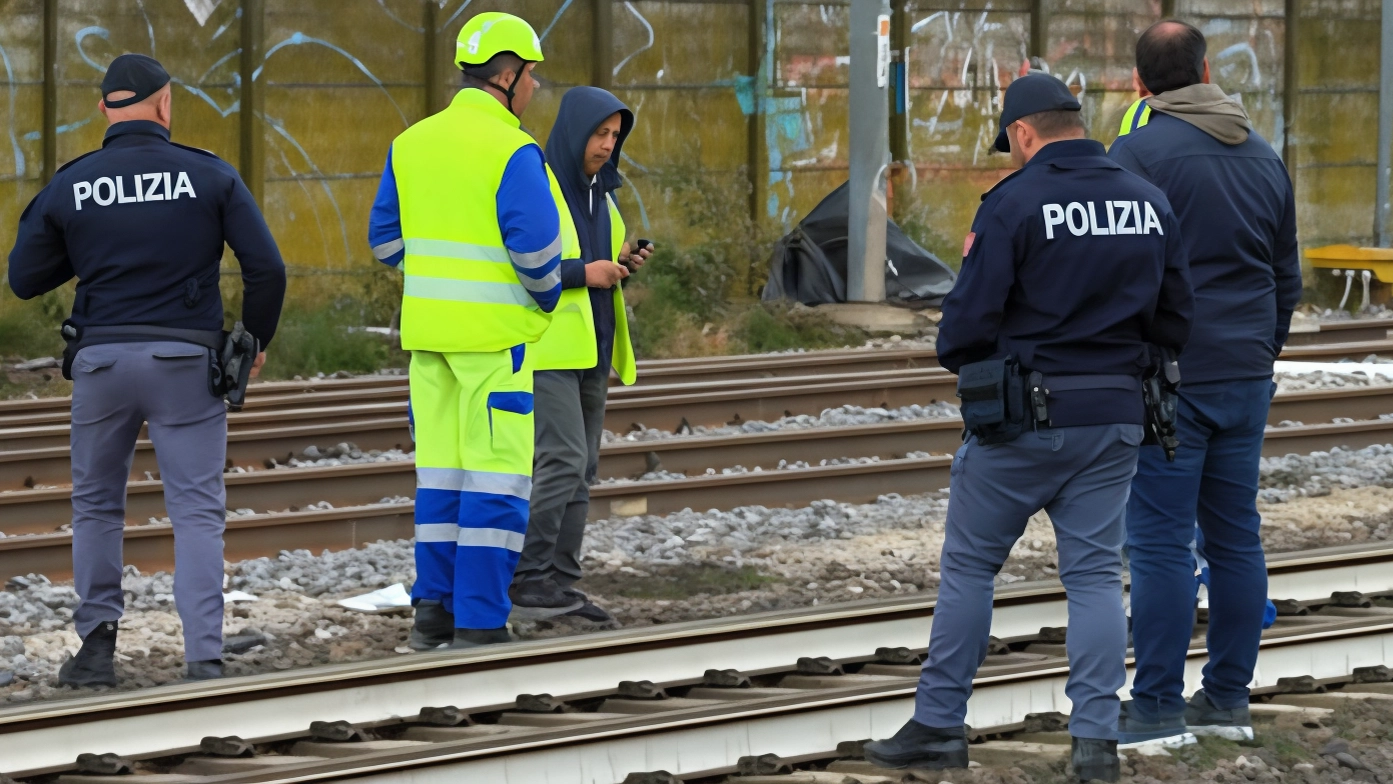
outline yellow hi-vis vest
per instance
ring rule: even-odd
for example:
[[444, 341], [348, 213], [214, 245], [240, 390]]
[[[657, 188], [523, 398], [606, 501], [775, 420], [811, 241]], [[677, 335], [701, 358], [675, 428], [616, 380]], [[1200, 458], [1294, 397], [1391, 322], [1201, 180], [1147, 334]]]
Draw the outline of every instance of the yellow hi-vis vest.
[[1137, 99], [1129, 108], [1122, 119], [1119, 136], [1127, 135], [1148, 123], [1152, 111], [1144, 99]]
[[[507, 163], [520, 148], [536, 142], [519, 128], [520, 121], [487, 92], [464, 88], [445, 110], [414, 124], [393, 141], [392, 164], [397, 185], [405, 253], [401, 335], [402, 349], [446, 353], [499, 351], [540, 339], [550, 322], [550, 315], [542, 311], [518, 277], [498, 226], [496, 195]], [[549, 209], [554, 206], [543, 202], [538, 208]]]
[[[538, 343], [530, 349], [537, 370], [586, 369], [594, 367], [598, 362], [594, 316], [587, 287], [564, 290], [554, 311], [552, 323]], [[636, 379], [636, 364], [628, 327], [626, 310], [621, 287], [617, 284], [613, 289], [615, 321], [614, 343], [611, 360], [612, 366], [623, 384], [633, 384]], [[567, 253], [566, 226], [570, 227], [571, 237], [575, 237], [576, 231], [559, 184], [553, 176], [551, 182], [553, 197], [562, 216], [563, 258], [579, 257], [578, 244], [574, 253]], [[626, 228], [611, 195], [607, 200], [611, 227], [612, 260], [616, 263], [620, 256]]]

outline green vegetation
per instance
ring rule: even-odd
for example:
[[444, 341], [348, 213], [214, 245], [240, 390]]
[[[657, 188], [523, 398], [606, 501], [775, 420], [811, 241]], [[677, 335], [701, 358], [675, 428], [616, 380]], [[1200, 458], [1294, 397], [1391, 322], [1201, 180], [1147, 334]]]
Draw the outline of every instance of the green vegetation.
[[17, 300], [6, 286], [0, 294], [0, 358], [11, 360], [61, 355], [63, 347], [59, 327], [70, 311], [73, 295], [73, 287], [69, 285], [27, 302]]
[[263, 376], [270, 379], [290, 378], [295, 375], [308, 376], [322, 372], [328, 374], [340, 371], [355, 373], [375, 372], [387, 367], [405, 367], [408, 358], [397, 348], [397, 339], [360, 330], [365, 323], [358, 308], [332, 306], [306, 312], [291, 308], [284, 314], [276, 337], [269, 350]]
[[649, 600], [683, 600], [699, 594], [721, 595], [756, 590], [780, 582], [780, 578], [761, 573], [752, 566], [730, 567], [712, 563], [704, 563], [694, 565], [657, 569], [650, 574], [625, 574], [586, 579], [584, 588], [599, 594]]

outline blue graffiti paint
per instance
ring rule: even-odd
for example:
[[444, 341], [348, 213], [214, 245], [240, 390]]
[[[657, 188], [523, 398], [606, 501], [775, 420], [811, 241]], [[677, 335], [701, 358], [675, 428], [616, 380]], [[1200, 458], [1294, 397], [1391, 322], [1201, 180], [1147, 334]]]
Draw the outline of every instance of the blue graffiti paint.
[[[640, 221], [645, 232], [649, 232], [651, 228], [649, 219], [643, 199], [637, 187], [631, 179], [620, 170], [620, 177], [629, 184], [640, 212]], [[636, 164], [634, 165], [644, 171], [647, 170]]]
[[570, 6], [573, 0], [564, 0], [564, 2], [554, 15], [550, 22], [539, 36], [539, 40], [545, 40], [558, 21], [564, 13]]
[[151, 21], [145, 9], [143, 0], [137, 0], [137, 7], [146, 24], [150, 50], [150, 57], [156, 57], [156, 44], [155, 35]]
[[310, 45], [318, 45], [331, 50], [347, 59], [374, 83], [379, 87], [398, 112], [404, 126], [409, 125], [404, 113], [381, 81], [357, 58], [345, 50], [329, 42], [309, 36], [297, 31], [288, 38], [276, 44], [268, 49], [261, 65], [253, 73], [252, 78], [254, 82], [261, 74], [267, 61], [278, 51], [287, 46]]
[[[471, 4], [472, 0], [464, 0], [460, 7], [437, 29], [437, 32], [441, 31], [450, 26], [460, 15]], [[444, 4], [442, 2], [442, 9]]]
[[647, 34], [647, 42], [638, 49], [628, 55], [613, 67], [612, 75], [617, 75], [622, 68], [635, 57], [653, 46], [655, 42], [654, 30], [651, 25], [629, 0], [625, 0], [624, 5], [639, 21], [645, 29]]
[[340, 208], [327, 181], [323, 177], [323, 173], [313, 161], [306, 150], [284, 127], [280, 121], [263, 114], [257, 115], [278, 134], [287, 141], [295, 148], [310, 167], [312, 173], [320, 177], [319, 182], [335, 211], [339, 221], [346, 260], [351, 258], [347, 236], [346, 225]]
[[[90, 123], [92, 118], [88, 117], [72, 123], [59, 125], [55, 128], [56, 133], [61, 135], [72, 131], [82, 127]], [[27, 141], [36, 141], [42, 138], [42, 131], [32, 131], [24, 134], [22, 138]]]
[[14, 164], [16, 178], [24, 178], [26, 171], [26, 159], [18, 143], [16, 136], [15, 122], [16, 84], [11, 62], [5, 49], [0, 46], [0, 58], [3, 62], [9, 87], [8, 94], [9, 105], [8, 120], [8, 131], [15, 163]]
[[377, 0], [378, 4], [387, 16], [400, 25], [414, 32], [420, 33], [424, 33], [424, 27], [414, 25], [400, 18], [386, 6], [386, 0]]

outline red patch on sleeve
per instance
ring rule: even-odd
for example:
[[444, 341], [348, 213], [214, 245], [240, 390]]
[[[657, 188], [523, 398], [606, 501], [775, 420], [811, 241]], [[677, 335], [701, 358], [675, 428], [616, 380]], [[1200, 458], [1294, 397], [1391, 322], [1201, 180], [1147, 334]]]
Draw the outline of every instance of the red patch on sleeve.
[[962, 254], [964, 258], [968, 256], [975, 240], [975, 232], [970, 232], [965, 236]]

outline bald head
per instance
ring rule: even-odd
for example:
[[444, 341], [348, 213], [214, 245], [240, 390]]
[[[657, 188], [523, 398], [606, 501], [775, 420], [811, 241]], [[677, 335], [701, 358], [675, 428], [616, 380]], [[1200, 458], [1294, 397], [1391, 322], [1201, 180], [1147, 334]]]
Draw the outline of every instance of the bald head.
[[1206, 42], [1202, 33], [1194, 26], [1180, 20], [1166, 20], [1155, 23], [1143, 32], [1136, 45], [1136, 62], [1137, 78], [1148, 93], [1157, 94], [1207, 81]]
[[134, 97], [135, 93], [128, 90], [113, 91], [98, 102], [98, 109], [107, 119], [109, 125], [134, 120], [146, 120], [155, 122], [168, 129], [170, 125], [172, 102], [172, 93], [170, 83], [164, 86], [139, 103], [114, 109], [106, 105], [107, 100], [115, 102]]

